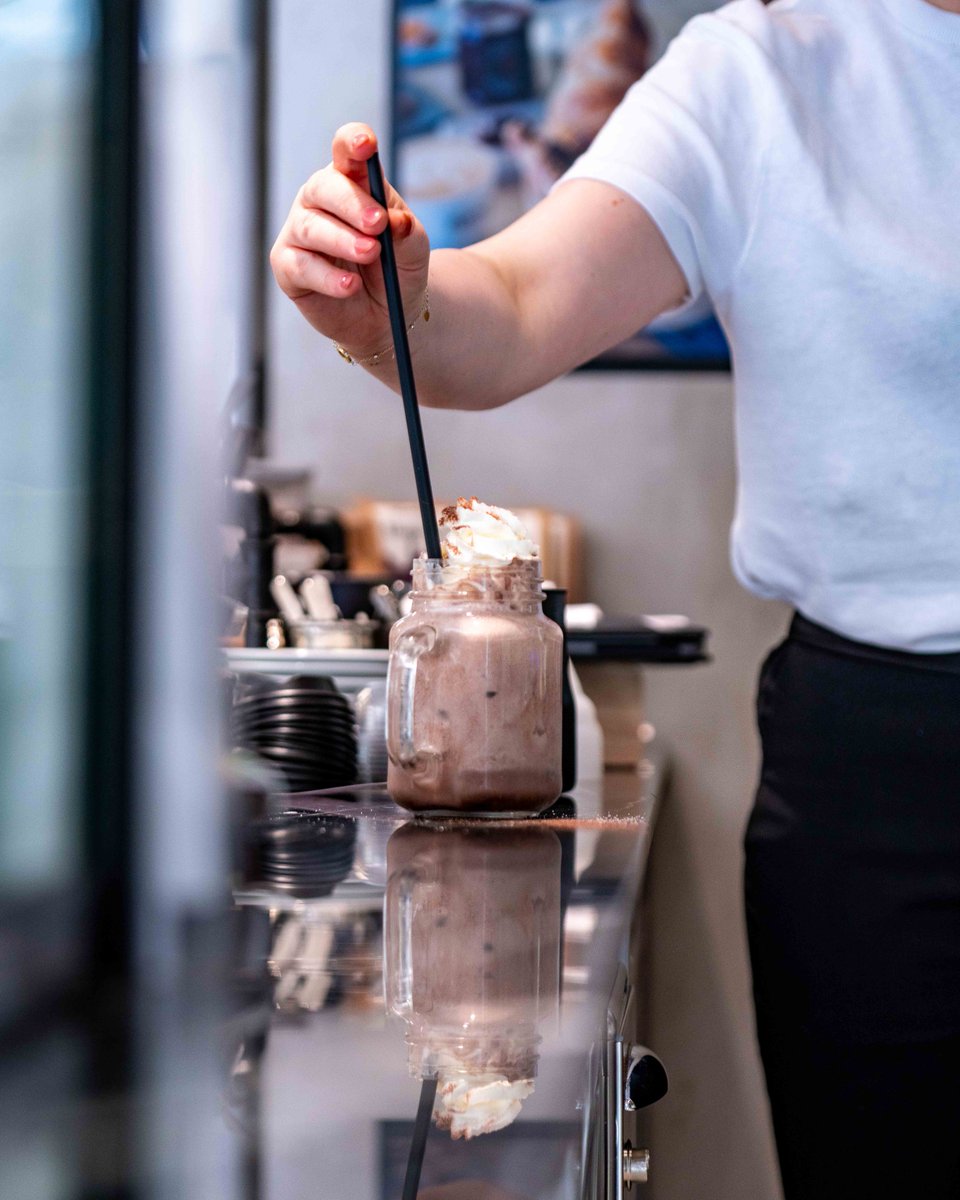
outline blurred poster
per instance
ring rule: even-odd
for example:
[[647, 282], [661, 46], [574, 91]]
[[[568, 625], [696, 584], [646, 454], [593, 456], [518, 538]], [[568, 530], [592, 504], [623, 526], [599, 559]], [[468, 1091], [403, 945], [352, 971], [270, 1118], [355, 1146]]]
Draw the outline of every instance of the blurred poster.
[[[588, 145], [632, 83], [644, 74], [690, 17], [718, 5], [704, 0], [395, 0], [394, 121], [394, 177], [400, 190], [423, 221], [434, 247], [462, 247], [497, 232], [535, 204]], [[721, 329], [705, 298], [665, 316], [588, 365], [593, 368], [729, 370], [729, 351]]]

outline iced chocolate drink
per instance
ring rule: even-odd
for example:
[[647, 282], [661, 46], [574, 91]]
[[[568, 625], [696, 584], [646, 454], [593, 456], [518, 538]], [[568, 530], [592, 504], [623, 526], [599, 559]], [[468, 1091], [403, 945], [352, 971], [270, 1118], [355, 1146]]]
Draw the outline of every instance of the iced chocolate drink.
[[515, 1120], [523, 1100], [533, 1092], [542, 1030], [555, 1025], [558, 1005], [560, 933], [560, 841], [552, 830], [532, 826], [500, 831], [493, 826], [443, 830], [411, 822], [392, 835], [387, 852], [388, 879], [385, 903], [385, 985], [388, 1010], [405, 1022], [411, 1072], [418, 1077], [439, 1076], [434, 1121], [457, 1139], [495, 1131]]
[[425, 813], [466, 812], [476, 815], [523, 815], [541, 811], [557, 798], [561, 789], [562, 632], [542, 612], [538, 553], [511, 512], [481, 505], [474, 498], [444, 511], [443, 561], [421, 559], [413, 565], [412, 612], [392, 628], [388, 692], [388, 789], [398, 804]]

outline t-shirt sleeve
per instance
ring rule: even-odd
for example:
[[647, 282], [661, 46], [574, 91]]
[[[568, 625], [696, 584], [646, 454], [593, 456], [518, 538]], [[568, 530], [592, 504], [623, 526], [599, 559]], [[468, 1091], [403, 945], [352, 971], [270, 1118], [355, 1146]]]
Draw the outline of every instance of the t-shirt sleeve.
[[733, 24], [714, 13], [694, 18], [646, 75], [633, 85], [588, 149], [556, 184], [579, 178], [610, 182], [639, 202], [659, 228], [686, 277], [691, 299], [705, 290], [715, 299], [726, 290], [746, 245], [757, 195], [761, 162], [762, 124], [759, 111], [764, 63], [757, 44]]

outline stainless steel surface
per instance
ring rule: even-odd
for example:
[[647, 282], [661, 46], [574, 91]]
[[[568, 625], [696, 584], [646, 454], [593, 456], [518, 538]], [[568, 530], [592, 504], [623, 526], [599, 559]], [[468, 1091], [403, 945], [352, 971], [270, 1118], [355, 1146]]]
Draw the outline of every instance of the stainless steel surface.
[[266, 648], [270, 650], [279, 650], [285, 647], [285, 638], [282, 621], [277, 618], [272, 618], [267, 621], [266, 628]]
[[610, 995], [606, 1019], [606, 1068], [605, 1083], [606, 1135], [604, 1140], [605, 1158], [606, 1195], [609, 1200], [623, 1200], [623, 1176], [621, 1164], [625, 1142], [623, 1125], [624, 1071], [624, 1032], [633, 992], [625, 962], [627, 954], [623, 953], [618, 963], [617, 973]]
[[310, 575], [301, 582], [299, 593], [306, 606], [307, 612], [311, 618], [318, 620], [332, 621], [337, 620], [340, 614], [334, 602], [329, 582], [324, 575]]
[[372, 649], [374, 631], [376, 627], [375, 622], [358, 620], [301, 618], [295, 621], [287, 621], [290, 637], [294, 647], [300, 649], [325, 650]]
[[278, 575], [273, 578], [270, 586], [271, 594], [286, 622], [291, 625], [303, 620], [306, 615], [294, 588], [284, 575]]
[[357, 694], [354, 705], [357, 726], [358, 748], [358, 766], [360, 782], [368, 783], [381, 782], [386, 779], [388, 761], [386, 743], [386, 687], [383, 681], [374, 681]]
[[370, 590], [370, 602], [375, 612], [385, 623], [391, 624], [400, 618], [399, 597], [395, 590], [386, 584], [380, 584]]
[[[370, 786], [274, 799], [276, 807], [304, 809], [357, 825], [353, 864], [326, 896], [303, 899], [250, 885], [235, 892], [237, 908], [269, 929], [258, 964], [247, 964], [247, 988], [256, 977], [270, 999], [256, 1019], [266, 1018], [255, 1108], [260, 1113], [261, 1174], [271, 1200], [301, 1196], [305, 1180], [322, 1179], [321, 1195], [363, 1198], [400, 1194], [396, 1171], [406, 1154], [418, 1088], [408, 1069], [407, 1028], [384, 1013], [382, 920], [389, 866], [386, 843], [411, 821], [379, 788]], [[445, 1129], [430, 1129], [422, 1188], [481, 1178], [508, 1194], [547, 1200], [612, 1200], [622, 1192], [622, 1146], [615, 1159], [606, 1142], [622, 1105], [623, 1035], [631, 994], [624, 965], [653, 809], [652, 779], [623, 771], [607, 777], [603, 789], [586, 789], [541, 819], [489, 823], [464, 820], [430, 823], [432, 854], [437, 862], [446, 830], [456, 840], [473, 829], [490, 839], [494, 865], [499, 842], [509, 846], [512, 833], [536, 826], [553, 831], [560, 842], [562, 944], [559, 1011], [541, 1022], [533, 1093], [524, 1099], [517, 1119], [500, 1131], [457, 1141]], [[470, 972], [476, 969], [452, 946], [451, 970]], [[477, 921], [504, 919], [496, 904]], [[491, 936], [491, 945], [504, 946], [503, 933]]]
[[384, 649], [299, 649], [291, 647], [279, 649], [231, 647], [222, 650], [222, 659], [227, 669], [240, 675], [257, 674], [279, 679], [294, 675], [326, 676], [332, 678], [338, 688], [352, 700], [369, 684], [387, 679], [388, 651]]
[[623, 1150], [622, 1165], [622, 1180], [628, 1190], [635, 1183], [646, 1183], [649, 1177], [650, 1159], [649, 1151], [645, 1149], [635, 1149], [628, 1147]]

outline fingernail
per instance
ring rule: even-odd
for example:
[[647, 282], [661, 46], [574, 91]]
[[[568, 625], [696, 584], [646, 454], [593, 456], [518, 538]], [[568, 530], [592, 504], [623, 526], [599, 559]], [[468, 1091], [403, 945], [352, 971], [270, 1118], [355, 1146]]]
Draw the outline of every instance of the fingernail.
[[354, 275], [350, 273], [345, 273], [340, 278], [341, 287], [345, 290], [349, 289], [353, 286]]
[[356, 238], [355, 246], [358, 253], [369, 253], [378, 243], [372, 238], [362, 237], [357, 239]]
[[380, 208], [370, 208], [365, 211], [363, 215], [366, 222], [370, 224], [374, 224], [380, 220], [382, 215]]
[[413, 226], [413, 221], [412, 216], [408, 213], [404, 213], [397, 232], [400, 238], [405, 238], [411, 233]]
[[352, 141], [352, 145], [354, 149], [358, 149], [367, 144], [369, 140], [368, 135], [364, 134], [357, 134]]

